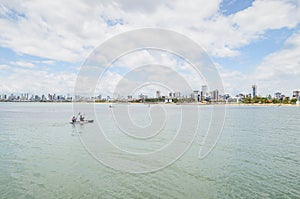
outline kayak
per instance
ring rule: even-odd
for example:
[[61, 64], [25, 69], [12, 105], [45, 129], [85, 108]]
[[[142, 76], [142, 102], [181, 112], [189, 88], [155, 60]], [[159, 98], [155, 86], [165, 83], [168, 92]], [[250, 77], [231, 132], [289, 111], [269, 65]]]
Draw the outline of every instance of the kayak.
[[93, 120], [86, 120], [82, 121], [70, 122], [70, 124], [81, 124], [92, 123], [95, 121]]

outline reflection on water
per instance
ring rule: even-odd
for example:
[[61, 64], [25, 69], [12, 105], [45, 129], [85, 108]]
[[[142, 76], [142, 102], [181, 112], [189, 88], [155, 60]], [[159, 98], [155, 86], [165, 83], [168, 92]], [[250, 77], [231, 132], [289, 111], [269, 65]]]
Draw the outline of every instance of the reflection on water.
[[[203, 132], [199, 133], [191, 147], [180, 159], [170, 166], [160, 171], [141, 175], [125, 173], [111, 169], [96, 161], [86, 152], [81, 144], [79, 136], [87, 134], [97, 127], [97, 122], [85, 125], [73, 125], [69, 122], [72, 114], [72, 104], [14, 103], [0, 103], [0, 198], [92, 198], [98, 197], [105, 198], [235, 198], [275, 198], [296, 198], [300, 196], [300, 183], [299, 179], [300, 169], [300, 107], [228, 107], [224, 130], [217, 145], [210, 155], [202, 160], [197, 158], [201, 144]], [[112, 129], [108, 136], [120, 146], [130, 150], [146, 150], [149, 146], [135, 142], [114, 129], [111, 122], [111, 111], [107, 105], [97, 104], [96, 109], [97, 115], [104, 120], [103, 124]], [[166, 132], [159, 138], [155, 138], [152, 147], [159, 147], [172, 136], [173, 129], [179, 124], [175, 116], [172, 124], [168, 124]], [[208, 107], [200, 107], [201, 117], [201, 128], [206, 128], [208, 121], [206, 115], [211, 112]], [[137, 122], [144, 125], [148, 116], [137, 118]], [[173, 105], [165, 105], [176, 113], [177, 106]], [[148, 106], [139, 105], [143, 114]], [[89, 116], [89, 110], [85, 110], [84, 103], [81, 110]]]

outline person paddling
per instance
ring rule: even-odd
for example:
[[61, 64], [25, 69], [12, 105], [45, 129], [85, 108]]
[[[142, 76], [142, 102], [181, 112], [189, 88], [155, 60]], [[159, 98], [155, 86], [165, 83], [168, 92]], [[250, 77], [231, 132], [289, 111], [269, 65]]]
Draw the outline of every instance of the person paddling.
[[76, 118], [73, 114], [72, 121], [74, 124], [76, 122]]
[[80, 121], [84, 121], [84, 116], [82, 115], [80, 115]]

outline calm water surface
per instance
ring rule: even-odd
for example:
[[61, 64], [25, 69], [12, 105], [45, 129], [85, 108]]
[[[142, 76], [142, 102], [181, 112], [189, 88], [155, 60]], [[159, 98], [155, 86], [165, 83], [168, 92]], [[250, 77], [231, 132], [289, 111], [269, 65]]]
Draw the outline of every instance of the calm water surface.
[[[103, 165], [90, 156], [81, 144], [79, 137], [86, 135], [96, 128], [97, 123], [76, 126], [80, 134], [69, 121], [73, 113], [72, 104], [22, 103], [0, 103], [0, 198], [300, 198], [300, 107], [254, 107], [236, 106], [228, 107], [224, 129], [219, 141], [213, 151], [204, 159], [197, 159], [203, 136], [199, 133], [189, 150], [175, 163], [159, 171], [145, 174], [134, 174], [126, 173], [112, 169]], [[133, 150], [147, 150], [149, 146], [131, 142], [129, 138], [119, 133], [113, 128], [111, 111], [106, 104], [97, 104], [95, 108], [98, 116], [112, 132], [107, 134], [113, 138], [119, 137], [117, 145]], [[160, 140], [156, 140], [157, 146], [163, 145], [165, 140], [169, 138], [178, 123], [178, 119], [176, 115], [166, 126], [166, 135]], [[199, 132], [207, 127], [210, 107], [200, 107], [202, 123]], [[138, 105], [139, 115], [145, 115], [145, 117], [132, 118], [142, 125], [147, 124], [148, 119], [145, 111], [149, 106], [143, 105]], [[173, 105], [166, 105], [168, 110], [175, 113], [179, 106]], [[89, 111], [85, 109], [85, 104], [82, 104], [82, 109], [88, 119]], [[193, 108], [193, 106], [184, 106], [181, 108]]]

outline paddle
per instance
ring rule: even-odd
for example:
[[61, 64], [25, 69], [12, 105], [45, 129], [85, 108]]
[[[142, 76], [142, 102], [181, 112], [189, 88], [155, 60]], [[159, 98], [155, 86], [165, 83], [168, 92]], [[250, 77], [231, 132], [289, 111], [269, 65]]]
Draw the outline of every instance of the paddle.
[[76, 117], [75, 120], [76, 122], [78, 117], [80, 114], [80, 112], [79, 112]]

